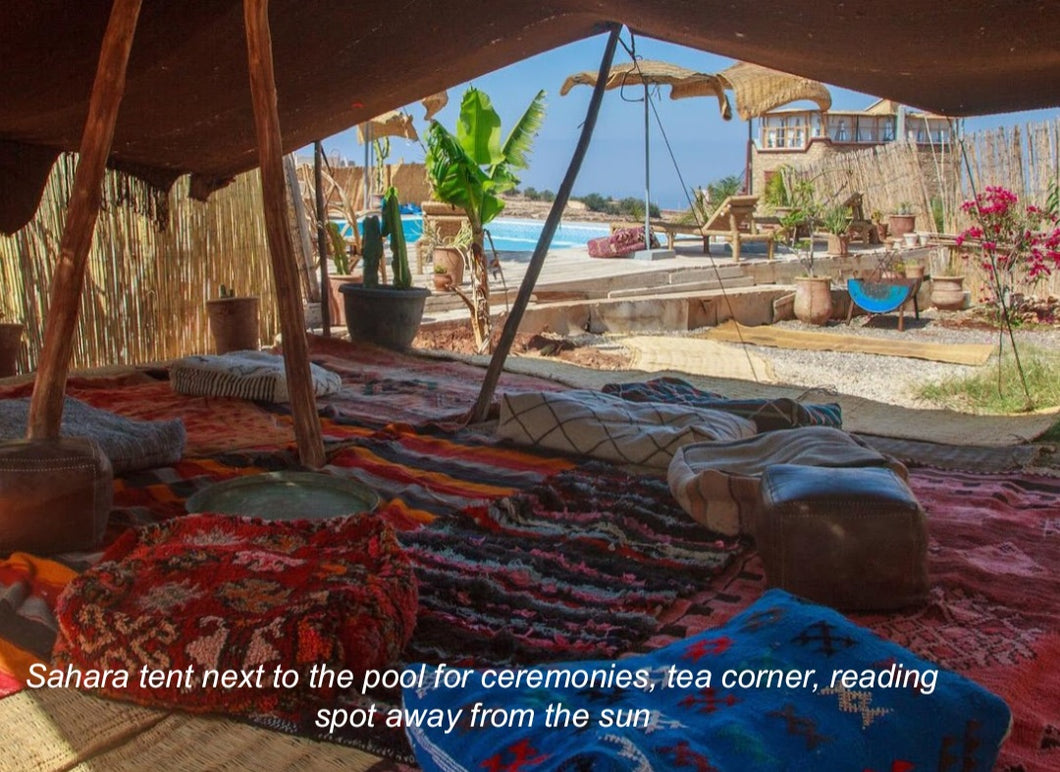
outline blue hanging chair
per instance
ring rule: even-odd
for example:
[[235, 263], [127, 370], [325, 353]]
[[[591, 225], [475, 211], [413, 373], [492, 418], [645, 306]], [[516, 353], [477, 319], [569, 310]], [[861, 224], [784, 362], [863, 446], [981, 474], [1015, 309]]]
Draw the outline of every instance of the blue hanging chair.
[[870, 314], [879, 314], [899, 310], [899, 330], [904, 330], [904, 304], [912, 297], [916, 317], [919, 318], [919, 310], [916, 303], [916, 293], [921, 283], [921, 279], [907, 279], [903, 278], [870, 280], [852, 278], [847, 280], [847, 288], [852, 302]]

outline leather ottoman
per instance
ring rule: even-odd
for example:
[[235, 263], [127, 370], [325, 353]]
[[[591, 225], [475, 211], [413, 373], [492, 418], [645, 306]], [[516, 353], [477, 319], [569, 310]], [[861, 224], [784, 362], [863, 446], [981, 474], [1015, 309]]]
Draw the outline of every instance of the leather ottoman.
[[113, 477], [111, 463], [95, 441], [88, 438], [64, 437], [54, 439], [5, 441], [0, 444], [0, 553], [23, 551], [45, 554], [96, 548], [103, 539], [113, 498]]
[[825, 605], [845, 610], [885, 610], [905, 607], [926, 601], [928, 587], [926, 564], [927, 540], [925, 515], [910, 488], [898, 474], [887, 468], [828, 468], [782, 464], [765, 469], [752, 529], [770, 585]]

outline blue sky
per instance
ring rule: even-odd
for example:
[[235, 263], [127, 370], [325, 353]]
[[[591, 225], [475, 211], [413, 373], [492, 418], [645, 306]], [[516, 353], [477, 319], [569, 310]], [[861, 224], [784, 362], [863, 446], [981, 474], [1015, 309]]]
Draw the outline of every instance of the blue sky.
[[[501, 117], [505, 135], [539, 89], [546, 90], [546, 117], [535, 142], [529, 169], [520, 174], [521, 187], [556, 190], [570, 161], [592, 90], [587, 86], [577, 86], [564, 97], [558, 90], [569, 73], [598, 69], [606, 37], [599, 36], [550, 51], [470, 81], [490, 96]], [[743, 174], [748, 125], [737, 117], [723, 122], [714, 97], [671, 100], [665, 86], [654, 100], [660, 120], [650, 115], [651, 171], [651, 199], [665, 208], [685, 208], [683, 186], [699, 187], [728, 174]], [[607, 91], [592, 141], [574, 189], [575, 196], [597, 193], [619, 197], [644, 195], [644, 126], [642, 102], [625, 101], [619, 90]], [[661, 59], [699, 71], [716, 72], [732, 64], [733, 60], [639, 36], [635, 40], [636, 54], [643, 59]], [[966, 131], [1047, 120], [1060, 116], [1060, 109], [967, 118]], [[360, 164], [365, 155], [353, 129], [324, 140], [327, 154], [338, 152]], [[872, 103], [876, 97], [829, 86], [835, 109], [861, 109]], [[423, 153], [418, 143], [394, 138], [390, 160], [420, 161]], [[466, 84], [449, 89], [449, 104], [436, 118], [452, 129]], [[421, 133], [425, 126], [421, 104], [408, 107]], [[676, 157], [676, 167], [665, 146], [659, 120]], [[629, 62], [629, 54], [620, 46], [614, 62]], [[629, 44], [629, 32], [625, 29], [622, 40]], [[643, 92], [627, 90], [627, 96], [636, 96]]]

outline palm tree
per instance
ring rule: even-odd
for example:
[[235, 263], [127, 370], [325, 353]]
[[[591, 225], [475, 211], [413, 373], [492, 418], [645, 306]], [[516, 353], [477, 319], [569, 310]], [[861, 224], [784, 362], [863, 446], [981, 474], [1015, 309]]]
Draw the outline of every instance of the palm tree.
[[539, 91], [502, 144], [500, 140], [500, 118], [487, 95], [471, 86], [463, 96], [455, 134], [433, 120], [428, 130], [426, 164], [435, 197], [464, 211], [470, 222], [472, 233], [472, 299], [470, 303], [473, 329], [479, 350], [484, 351], [489, 347], [491, 335], [488, 299], [488, 273], [484, 247], [485, 228], [505, 207], [500, 195], [517, 187], [519, 183], [514, 170], [527, 168], [529, 154], [533, 139], [543, 120], [545, 91]]

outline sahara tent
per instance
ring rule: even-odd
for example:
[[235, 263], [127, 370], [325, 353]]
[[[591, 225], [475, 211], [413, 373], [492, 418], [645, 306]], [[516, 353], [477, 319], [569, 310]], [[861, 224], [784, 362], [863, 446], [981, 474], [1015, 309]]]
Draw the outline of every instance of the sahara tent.
[[[203, 197], [246, 170], [262, 166], [267, 210], [278, 223], [281, 154], [512, 62], [604, 31], [612, 22], [626, 25], [634, 32], [896, 100], [932, 112], [957, 116], [1043, 107], [1060, 103], [1060, 17], [1041, 3], [1007, 3], [990, 0], [929, 4], [916, 0], [793, 3], [788, 0], [761, 0], [755, 3], [617, 0], [500, 0], [484, 5], [476, 0], [422, 0], [400, 17], [364, 0], [218, 0], [207, 3], [141, 3], [137, 0], [41, 0], [3, 5], [0, 18], [0, 232], [15, 232], [34, 215], [49, 170], [60, 152], [79, 150], [84, 174], [72, 197], [70, 225], [60, 250], [58, 278], [46, 322], [44, 358], [38, 376], [31, 430], [48, 437], [55, 433], [69, 357], [61, 339], [76, 317], [84, 260], [75, 256], [91, 235], [103, 162], [166, 189], [181, 175], [191, 173], [191, 188]], [[309, 372], [305, 349], [296, 342], [301, 311], [292, 296], [297, 286], [285, 228], [270, 226], [270, 249], [280, 297], [280, 315], [293, 374]], [[312, 443], [312, 394], [307, 392], [293, 403], [301, 446]]]

